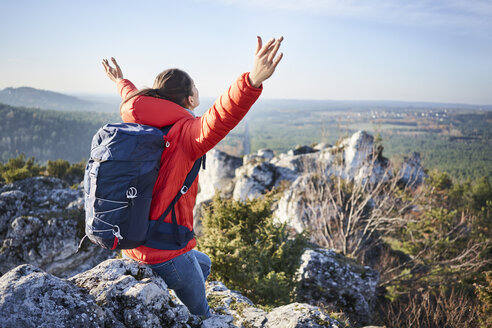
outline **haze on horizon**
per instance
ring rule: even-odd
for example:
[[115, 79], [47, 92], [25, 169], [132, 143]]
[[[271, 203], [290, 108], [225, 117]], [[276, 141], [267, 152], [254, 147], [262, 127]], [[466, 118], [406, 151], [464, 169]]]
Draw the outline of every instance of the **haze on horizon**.
[[0, 88], [25, 86], [72, 94], [115, 94], [114, 86], [103, 73], [100, 59], [112, 56], [117, 57], [125, 75], [139, 87], [151, 86], [155, 75], [167, 67], [180, 67], [193, 77], [202, 96], [217, 97], [241, 73], [251, 68], [257, 34], [266, 39], [282, 35], [286, 37], [282, 49], [285, 56], [273, 78], [265, 83], [263, 98], [302, 99], [422, 101], [479, 104], [492, 104], [492, 2], [485, 0], [417, 0], [409, 2], [402, 0], [324, 0], [271, 0], [267, 1], [211, 0], [156, 1], [61, 1], [8, 0], [0, 2], [0, 30], [2, 49], [0, 53]]

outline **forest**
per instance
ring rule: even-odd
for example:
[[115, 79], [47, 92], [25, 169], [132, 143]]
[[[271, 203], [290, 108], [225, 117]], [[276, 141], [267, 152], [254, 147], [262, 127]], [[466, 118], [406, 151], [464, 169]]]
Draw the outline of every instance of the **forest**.
[[99, 128], [106, 123], [121, 121], [118, 114], [90, 112], [66, 112], [18, 107], [0, 104], [0, 120], [1, 124], [0, 135], [0, 160], [4, 162], [13, 157], [23, 154], [28, 157], [34, 157], [43, 164], [48, 160], [63, 159], [72, 162], [78, 162], [89, 157], [92, 137]]
[[[241, 123], [216, 147], [233, 155], [240, 156], [244, 154], [245, 143], [249, 144], [251, 153], [263, 148], [269, 148], [278, 153], [285, 152], [300, 145], [310, 145], [322, 142], [332, 144], [341, 138], [350, 135], [359, 130], [365, 130], [377, 137], [377, 141], [383, 144], [386, 156], [395, 161], [399, 161], [415, 152], [420, 152], [424, 168], [440, 170], [461, 181], [492, 175], [492, 112], [478, 109], [440, 108], [403, 108], [393, 107], [333, 108], [327, 109], [317, 102], [306, 109], [288, 106], [288, 102], [279, 107], [259, 106], [246, 116], [245, 122]], [[86, 159], [89, 155], [92, 136], [103, 124], [121, 121], [117, 113], [87, 112], [68, 112], [9, 106], [0, 103], [0, 161], [5, 162], [10, 158], [23, 154], [28, 157], [33, 157], [42, 163], [56, 159], [63, 159], [73, 163]]]

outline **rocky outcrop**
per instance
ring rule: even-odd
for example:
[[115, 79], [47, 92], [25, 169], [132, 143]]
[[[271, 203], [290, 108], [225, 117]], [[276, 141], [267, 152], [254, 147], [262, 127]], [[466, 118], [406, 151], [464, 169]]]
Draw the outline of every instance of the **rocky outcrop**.
[[344, 139], [339, 143], [338, 150], [343, 151], [343, 163], [339, 163], [343, 165], [344, 178], [364, 183], [367, 178], [373, 184], [378, 182], [383, 179], [387, 179], [392, 175], [392, 171], [388, 171], [388, 164], [386, 160], [377, 157], [374, 147], [374, 137], [363, 131], [358, 131], [350, 137]]
[[83, 190], [79, 187], [78, 189], [70, 189], [63, 180], [51, 177], [35, 177], [9, 184], [0, 187], [0, 272], [4, 273], [13, 268], [25, 263], [31, 264], [57, 276], [66, 277], [91, 268], [95, 265], [108, 258], [114, 256], [113, 252], [107, 251], [86, 241], [82, 248], [77, 252], [79, 243], [84, 234]]
[[[221, 160], [226, 155], [207, 157], [207, 165], [222, 170], [228, 173], [220, 176], [216, 173], [208, 175], [206, 179], [200, 180], [200, 192], [197, 199], [204, 203], [211, 200], [213, 193], [211, 188], [221, 190], [221, 186], [225, 186], [228, 196], [233, 185], [233, 199], [244, 200], [260, 196], [274, 187], [278, 187], [285, 182], [289, 183], [291, 187], [285, 189], [278, 202], [274, 215], [279, 222], [287, 222], [295, 231], [300, 232], [310, 227], [309, 216], [303, 200], [303, 193], [306, 188], [306, 184], [317, 175], [323, 175], [327, 177], [334, 175], [360, 183], [374, 184], [380, 181], [386, 181], [392, 178], [394, 173], [388, 160], [383, 157], [380, 151], [374, 149], [374, 138], [370, 135], [363, 131], [359, 131], [351, 136], [341, 140], [335, 145], [319, 144], [314, 147], [302, 146], [275, 157], [272, 151], [263, 149], [254, 154], [245, 155], [243, 162], [239, 167], [237, 159], [232, 166], [228, 160]], [[416, 187], [422, 182], [425, 175], [420, 163], [420, 157], [417, 153], [403, 162], [398, 178], [409, 186]]]
[[421, 158], [420, 153], [414, 151], [410, 157], [404, 157], [402, 165], [399, 174], [400, 181], [410, 186], [416, 186], [421, 185], [424, 179], [428, 177], [423, 168], [421, 164]]
[[77, 275], [67, 280], [56, 277], [30, 265], [22, 265], [10, 271], [0, 278], [0, 326], [5, 327], [133, 327], [173, 327], [204, 328], [221, 327], [225, 328], [242, 327], [272, 328], [277, 327], [328, 327], [332, 328], [343, 327], [337, 321], [331, 318], [317, 307], [307, 304], [295, 303], [273, 309], [268, 313], [257, 307], [248, 299], [237, 292], [230, 290], [220, 282], [210, 282], [207, 287], [207, 298], [214, 314], [211, 318], [204, 320], [192, 315], [167, 288], [166, 284], [147, 267], [139, 265], [132, 260], [112, 259], [104, 262], [92, 269]]
[[36, 327], [51, 328], [74, 327], [104, 327], [105, 311], [97, 304], [95, 299], [72, 283], [49, 274], [38, 268], [26, 264], [18, 267], [8, 272], [0, 278], [0, 326], [8, 328], [21, 327]]
[[200, 203], [211, 200], [216, 191], [219, 190], [223, 196], [228, 197], [232, 196], [234, 188], [233, 180], [235, 176], [235, 170], [242, 166], [243, 160], [241, 158], [229, 155], [221, 151], [213, 149], [206, 154], [206, 169], [201, 171], [199, 179], [200, 191], [195, 202]]
[[91, 270], [79, 274], [67, 280], [84, 289], [97, 303], [105, 313], [104, 319], [107, 327], [177, 327], [198, 326], [199, 319], [191, 315], [184, 305], [180, 304], [169, 292], [167, 286], [161, 278], [153, 274], [152, 270], [146, 266], [142, 266], [130, 259], [120, 260], [113, 259], [105, 261]]
[[[255, 306], [250, 300], [239, 293], [228, 289], [221, 282], [212, 282], [207, 286], [209, 303], [215, 312], [225, 316], [219, 320], [229, 322], [224, 327], [247, 327], [264, 328], [287, 327], [297, 328], [306, 327], [342, 327], [339, 322], [331, 318], [318, 307], [303, 303], [294, 303], [272, 309], [272, 311], [267, 312]], [[204, 321], [203, 327], [218, 327], [214, 318]]]
[[351, 319], [352, 323], [358, 326], [370, 323], [372, 318], [374, 304], [376, 299], [376, 288], [379, 282], [379, 273], [367, 266], [363, 267], [343, 256], [334, 252], [333, 250], [319, 249], [307, 249], [302, 257], [302, 263], [298, 271], [298, 278], [300, 283], [297, 293], [298, 300], [310, 304], [318, 304], [330, 309], [341, 310]]

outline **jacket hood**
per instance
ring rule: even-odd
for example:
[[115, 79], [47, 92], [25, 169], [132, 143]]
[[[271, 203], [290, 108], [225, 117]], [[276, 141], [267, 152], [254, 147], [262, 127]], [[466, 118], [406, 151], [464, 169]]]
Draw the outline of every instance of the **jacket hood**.
[[182, 119], [194, 117], [193, 113], [179, 105], [171, 101], [161, 99], [147, 96], [139, 96], [130, 100], [121, 107], [121, 116], [124, 122], [131, 122], [155, 126], [161, 127], [173, 124]]

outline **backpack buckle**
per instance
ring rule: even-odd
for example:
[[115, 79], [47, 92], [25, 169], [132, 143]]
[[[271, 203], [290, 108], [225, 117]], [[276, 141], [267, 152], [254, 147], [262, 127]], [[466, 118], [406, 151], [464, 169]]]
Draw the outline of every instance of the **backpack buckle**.
[[114, 225], [112, 231], [113, 235], [119, 239], [120, 240], [124, 239], [123, 238], [120, 233], [120, 229], [118, 225]]
[[187, 193], [185, 192], [187, 192], [189, 188], [185, 185], [182, 186], [184, 187], [182, 187], [180, 192], [182, 193], [180, 194], [184, 194], [183, 195]]

